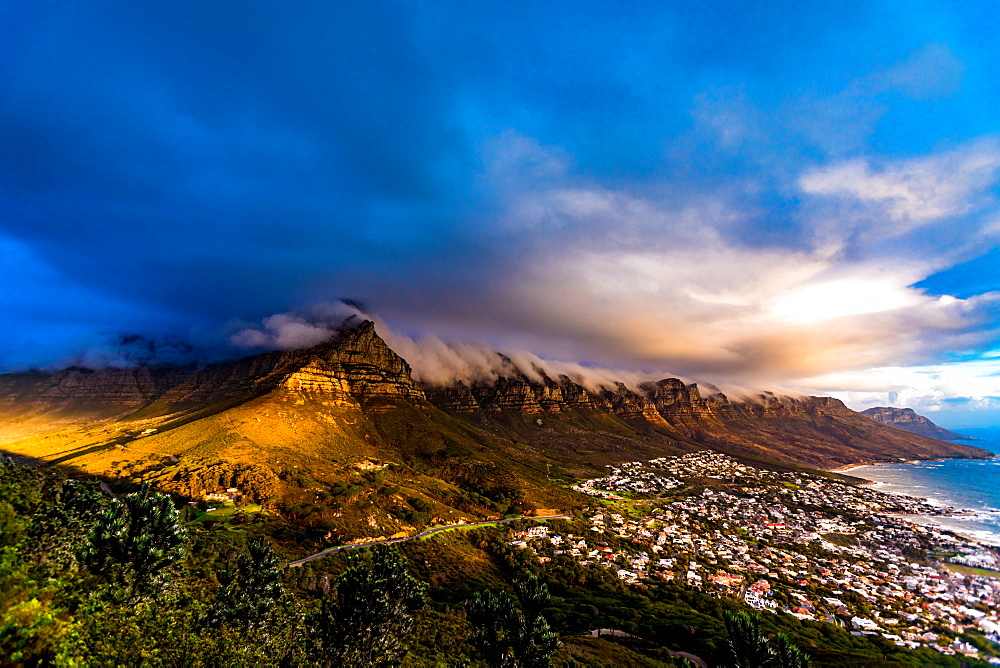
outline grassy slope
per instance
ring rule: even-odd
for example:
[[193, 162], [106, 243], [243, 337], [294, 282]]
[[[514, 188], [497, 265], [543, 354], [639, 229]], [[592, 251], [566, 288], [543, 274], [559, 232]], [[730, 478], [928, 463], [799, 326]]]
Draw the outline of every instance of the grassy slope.
[[[547, 508], [570, 511], [591, 501], [567, 488], [577, 479], [603, 475], [607, 464], [689, 452], [709, 445], [754, 465], [789, 469], [788, 460], [819, 466], [869, 459], [873, 449], [882, 448], [887, 456], [904, 452], [921, 454], [931, 441], [881, 426], [843, 409], [833, 415], [817, 411], [780, 416], [736, 417], [724, 424], [716, 420], [675, 428], [653, 425], [641, 419], [626, 420], [601, 410], [571, 408], [556, 414], [522, 415], [515, 412], [446, 413], [427, 401], [385, 395], [372, 397], [357, 405], [282, 387], [253, 396], [207, 399], [198, 404], [182, 393], [184, 403], [168, 404], [168, 394], [141, 408], [46, 405], [24, 399], [38, 393], [38, 375], [0, 376], [5, 398], [0, 407], [0, 449], [112, 479], [147, 480], [179, 496], [197, 500], [220, 488], [237, 487], [243, 501], [261, 503], [312, 529], [311, 543], [411, 531], [430, 522], [489, 517], [505, 512]], [[366, 461], [394, 465], [380, 473], [363, 470]]]
[[[508, 509], [552, 508], [563, 511], [589, 504], [589, 499], [567, 489], [575, 479], [604, 475], [606, 464], [693, 451], [704, 447], [677, 432], [595, 410], [570, 410], [554, 415], [524, 416], [513, 413], [448, 414], [425, 401], [410, 401], [397, 397], [374, 397], [355, 407], [339, 405], [300, 391], [278, 389], [245, 401], [226, 399], [195, 405], [166, 405], [159, 401], [123, 417], [84, 413], [68, 417], [64, 409], [34, 414], [21, 410], [0, 449], [74, 468], [80, 473], [113, 479], [148, 480], [178, 496], [196, 500], [219, 488], [236, 487], [247, 501], [262, 503], [274, 510], [295, 509], [289, 517], [313, 527], [315, 541], [410, 532], [429, 521], [489, 517]], [[755, 465], [783, 467], [766, 447], [742, 448], [729, 439], [715, 445]], [[372, 478], [357, 466], [368, 460], [396, 465]], [[749, 425], [761, 432], [761, 441], [776, 440], [780, 435]], [[799, 426], [793, 422], [786, 426], [793, 435]], [[414, 498], [423, 513], [415, 516]]]
[[[46, 414], [31, 416], [36, 429], [0, 444], [5, 451], [72, 468], [75, 473], [116, 479], [147, 480], [183, 498], [196, 500], [219, 488], [237, 487], [245, 500], [260, 503], [314, 529], [311, 540], [337, 541], [359, 536], [379, 536], [412, 531], [432, 520], [447, 521], [495, 516], [508, 509], [554, 508], [564, 510], [584, 504], [587, 498], [567, 489], [567, 480], [550, 480], [546, 465], [559, 462], [538, 449], [487, 432], [449, 416], [428, 403], [391, 398], [372, 399], [362, 407], [341, 407], [298, 391], [279, 389], [242, 403], [226, 401], [159, 415], [147, 409], [124, 419], [59, 420], [44, 429]], [[359, 466], [367, 462], [393, 465], [381, 471], [367, 471]]]

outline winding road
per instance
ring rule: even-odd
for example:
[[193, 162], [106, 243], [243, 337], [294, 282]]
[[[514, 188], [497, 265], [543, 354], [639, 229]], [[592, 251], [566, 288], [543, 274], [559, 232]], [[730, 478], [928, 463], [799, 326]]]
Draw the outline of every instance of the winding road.
[[[629, 638], [639, 640], [646, 640], [639, 637], [621, 630], [613, 629], [597, 629], [590, 632], [587, 636], [598, 638], [607, 636]], [[697, 656], [687, 652], [679, 651], [673, 651], [668, 650], [669, 655], [686, 659], [699, 668], [708, 668], [708, 664], [704, 660]]]
[[538, 521], [556, 519], [563, 519], [568, 520], [573, 519], [573, 515], [554, 515], [552, 516], [536, 516], [497, 520], [491, 520], [473, 523], [465, 523], [440, 526], [409, 536], [384, 540], [336, 546], [288, 563], [286, 567], [297, 567], [316, 559], [343, 551], [361, 548], [404, 542], [428, 536], [445, 531], [458, 528], [474, 528], [482, 526], [531, 520]]

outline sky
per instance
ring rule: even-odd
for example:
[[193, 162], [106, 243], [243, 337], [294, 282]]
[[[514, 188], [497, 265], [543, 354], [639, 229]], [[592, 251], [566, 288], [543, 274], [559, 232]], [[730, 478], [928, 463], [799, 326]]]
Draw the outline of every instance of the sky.
[[165, 357], [219, 346], [241, 351], [293, 345], [325, 329], [345, 298], [372, 314], [415, 357], [418, 373], [433, 377], [444, 357], [464, 364], [484, 346], [622, 373], [670, 374], [737, 387], [770, 387], [842, 397], [853, 407], [908, 405], [947, 425], [1000, 424], [1000, 205], [999, 53], [994, 30], [1000, 10], [990, 3], [923, 2], [478, 2], [91, 2], [0, 3], [0, 370]]

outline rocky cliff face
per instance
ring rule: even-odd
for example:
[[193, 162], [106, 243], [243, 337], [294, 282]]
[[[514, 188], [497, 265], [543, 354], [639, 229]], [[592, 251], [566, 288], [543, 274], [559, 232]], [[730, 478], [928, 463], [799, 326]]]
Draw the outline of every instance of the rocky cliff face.
[[423, 399], [424, 393], [413, 381], [409, 365], [386, 345], [376, 333], [372, 322], [364, 322], [352, 327], [346, 327], [330, 340], [309, 349], [267, 353], [199, 370], [171, 368], [89, 369], [73, 367], [53, 373], [35, 372], [0, 376], [0, 404], [38, 411], [53, 410], [69, 406], [87, 409], [88, 413], [114, 416], [145, 407], [148, 412], [166, 413], [188, 407], [226, 400], [247, 399], [280, 389], [321, 397], [330, 405], [357, 406], [365, 400], [381, 396]]
[[[534, 380], [514, 369], [511, 376], [487, 383], [427, 389], [427, 398], [441, 409], [460, 416], [475, 416], [488, 422], [520, 415], [527, 423], [543, 420], [546, 425], [569, 423], [577, 416], [609, 415], [649, 437], [698, 444], [764, 458], [829, 468], [865, 462], [944, 457], [988, 457], [987, 451], [945, 442], [923, 435], [887, 430], [846, 407], [841, 401], [828, 397], [792, 397], [763, 393], [737, 402], [716, 391], [703, 398], [697, 386], [677, 379], [667, 379], [633, 388], [620, 383], [611, 388], [586, 388], [564, 376], [554, 381], [534, 369]], [[519, 431], [516, 438], [525, 440], [525, 432]]]
[[[619, 382], [612, 387], [586, 387], [565, 376], [550, 379], [541, 369], [520, 370], [507, 360], [507, 374], [489, 383], [458, 383], [449, 387], [420, 387], [413, 381], [410, 366], [380, 339], [371, 321], [346, 325], [330, 339], [310, 349], [267, 353], [204, 369], [68, 369], [55, 373], [34, 373], [0, 376], [0, 419], [74, 408], [101, 419], [163, 419], [167, 416], [211, 415], [267, 396], [301, 405], [310, 397], [321, 407], [357, 409], [368, 414], [398, 410], [398, 420], [409, 406], [408, 420], [438, 409], [472, 430], [486, 428], [491, 435], [545, 451], [555, 448], [572, 456], [585, 442], [591, 453], [605, 447], [607, 458], [655, 455], [671, 448], [711, 447], [732, 452], [821, 467], [899, 458], [984, 456], [986, 452], [884, 427], [848, 409], [838, 400], [821, 397], [785, 397], [766, 393], [736, 402], [715, 391], [704, 398], [696, 385], [670, 378], [631, 388]], [[427, 436], [428, 442], [452, 443], [455, 437]], [[254, 417], [255, 424], [272, 417], [270, 412]], [[423, 425], [421, 433], [430, 434], [440, 427]], [[334, 424], [335, 418], [325, 414], [323, 424]], [[284, 414], [286, 409], [272, 408], [275, 414]], [[344, 432], [337, 438], [356, 438]]]
[[911, 408], [875, 407], [861, 411], [861, 413], [879, 423], [912, 433], [943, 440], [971, 440], [966, 436], [940, 427], [927, 418], [916, 413]]
[[722, 394], [714, 399], [715, 410], [701, 397], [696, 385], [686, 385], [678, 379], [667, 379], [633, 390], [621, 382], [610, 388], [588, 389], [566, 376], [552, 379], [535, 369], [535, 374], [541, 380], [533, 380], [513, 369], [510, 377], [497, 378], [495, 382], [474, 384], [459, 383], [450, 387], [427, 388], [427, 397], [440, 408], [459, 413], [488, 413], [511, 412], [526, 416], [553, 415], [583, 411], [606, 411], [626, 420], [637, 420], [663, 426], [674, 425], [700, 426], [700, 421], [715, 421], [715, 411], [725, 413], [726, 409], [718, 406], [729, 403]]
[[424, 393], [414, 382], [411, 373], [411, 368], [405, 360], [390, 349], [377, 333], [372, 322], [366, 320], [356, 327], [345, 331], [341, 336], [307, 351], [329, 362], [333, 370], [348, 383], [350, 393], [362, 399], [377, 396], [398, 396], [416, 399], [424, 398]]
[[604, 389], [595, 395], [593, 403], [596, 407], [610, 412], [627, 421], [645, 421], [653, 425], [664, 426], [669, 424], [659, 412], [655, 403], [645, 393], [635, 392], [622, 383], [617, 383], [614, 389]]
[[124, 410], [144, 405], [184, 378], [190, 372], [182, 369], [161, 369], [135, 368], [95, 370], [77, 367], [71, 367], [54, 373], [32, 372], [0, 376], [0, 403], [18, 403], [56, 408], [75, 406], [105, 406], [113, 410]]
[[697, 385], [684, 383], [677, 378], [668, 378], [657, 382], [644, 384], [641, 389], [649, 396], [659, 415], [672, 425], [690, 430], [701, 428], [707, 425], [720, 425], [719, 417], [725, 413], [723, 406], [729, 405], [728, 399], [719, 393], [711, 406], [701, 395]]

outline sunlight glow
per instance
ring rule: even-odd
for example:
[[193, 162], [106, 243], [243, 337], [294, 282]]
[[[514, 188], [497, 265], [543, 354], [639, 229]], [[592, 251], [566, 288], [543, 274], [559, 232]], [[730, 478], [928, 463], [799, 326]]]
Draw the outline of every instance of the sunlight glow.
[[773, 302], [769, 310], [770, 315], [786, 322], [796, 324], [808, 324], [835, 318], [886, 311], [915, 305], [921, 301], [920, 293], [889, 281], [868, 280], [860, 276], [803, 286], [779, 297]]

